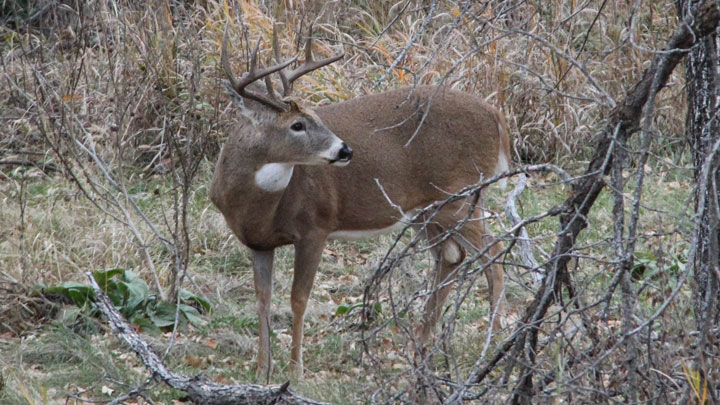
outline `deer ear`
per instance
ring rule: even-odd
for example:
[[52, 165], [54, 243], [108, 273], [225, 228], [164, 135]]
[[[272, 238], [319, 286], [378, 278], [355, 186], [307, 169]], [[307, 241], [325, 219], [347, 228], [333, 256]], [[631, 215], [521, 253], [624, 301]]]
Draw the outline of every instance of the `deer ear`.
[[244, 104], [244, 102], [242, 98], [237, 92], [229, 81], [223, 81], [226, 89], [227, 94], [237, 107], [242, 108], [246, 108]]
[[250, 120], [254, 123], [256, 122], [256, 113], [246, 106], [244, 100], [240, 94], [234, 89], [230, 82], [225, 81], [226, 91], [228, 95], [233, 102], [235, 106], [239, 109], [242, 115]]
[[290, 107], [290, 112], [299, 112], [301, 111], [301, 107], [300, 106], [295, 100], [290, 99], [286, 101], [289, 105]]

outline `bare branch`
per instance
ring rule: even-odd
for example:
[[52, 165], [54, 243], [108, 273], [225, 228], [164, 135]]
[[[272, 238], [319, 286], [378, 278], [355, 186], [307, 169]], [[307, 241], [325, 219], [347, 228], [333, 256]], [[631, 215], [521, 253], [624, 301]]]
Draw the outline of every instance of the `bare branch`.
[[300, 396], [289, 389], [289, 381], [278, 388], [270, 388], [258, 385], [221, 385], [210, 382], [200, 376], [189, 377], [172, 372], [149, 346], [122, 317], [107, 296], [96, 282], [92, 275], [89, 271], [86, 275], [96, 295], [96, 306], [107, 319], [117, 337], [123, 340], [133, 349], [149, 372], [173, 388], [186, 392], [193, 402], [207, 404], [229, 404], [246, 403], [269, 404], [323, 404]]

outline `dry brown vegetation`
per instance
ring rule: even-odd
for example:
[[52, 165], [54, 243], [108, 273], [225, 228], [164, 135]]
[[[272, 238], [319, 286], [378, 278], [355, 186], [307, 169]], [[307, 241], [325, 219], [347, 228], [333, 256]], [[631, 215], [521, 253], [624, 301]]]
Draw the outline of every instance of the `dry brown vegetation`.
[[[404, 85], [440, 83], [478, 95], [500, 107], [510, 124], [517, 164], [553, 163], [577, 176], [592, 154], [593, 141], [610, 113], [679, 24], [673, 2], [513, 2], [415, 1], [381, 2], [156, 1], [142, 2], [111, 0], [0, 2], [0, 125], [0, 403], [35, 403], [117, 397], [142, 384], [147, 376], [139, 362], [96, 321], [79, 322], [67, 306], [31, 292], [33, 285], [85, 280], [84, 272], [112, 268], [131, 269], [163, 296], [172, 297], [178, 285], [208, 299], [214, 308], [202, 324], [148, 338], [161, 352], [169, 347], [168, 363], [190, 374], [200, 372], [217, 382], [254, 382], [255, 318], [250, 261], [206, 196], [211, 172], [233, 111], [224, 91], [219, 65], [222, 35], [227, 25], [233, 64], [240, 70], [246, 61], [248, 39], [262, 39], [261, 60], [269, 60], [272, 22], [280, 21], [280, 45], [286, 55], [293, 54], [312, 20], [318, 56], [344, 51], [346, 58], [297, 82], [294, 93], [310, 105], [321, 105]], [[608, 194], [602, 195], [576, 248], [571, 271], [578, 299], [561, 293], [541, 329], [541, 354], [535, 364], [539, 382], [538, 395], [555, 402], [691, 400], [696, 372], [685, 361], [693, 323], [685, 265], [689, 238], [692, 179], [683, 133], [685, 120], [684, 79], [678, 69], [655, 101], [654, 134], [644, 187], [634, 270], [636, 299], [632, 309], [638, 325], [664, 308], [637, 340], [644, 389], [627, 386], [627, 347], [616, 344], [625, 329], [614, 266], [612, 203]], [[291, 385], [306, 396], [338, 403], [411, 401], [424, 394], [433, 401], [444, 400], [478, 363], [488, 359], [513, 332], [516, 321], [535, 291], [515, 249], [507, 256], [509, 328], [493, 338], [487, 334], [488, 308], [475, 268], [457, 290], [457, 305], [448, 308], [436, 356], [420, 364], [409, 354], [407, 326], [417, 319], [431, 261], [421, 248], [398, 261], [393, 281], [380, 280], [373, 292], [383, 310], [369, 326], [359, 310], [336, 317], [338, 307], [359, 308], [366, 284], [395, 240], [394, 236], [350, 244], [333, 243], [326, 249], [307, 318], [306, 380]], [[273, 348], [277, 366], [271, 382], [282, 383], [287, 379], [290, 314], [287, 304], [292, 252], [284, 249], [277, 259]], [[563, 200], [571, 189], [555, 174], [536, 174], [520, 199], [522, 217], [537, 216]], [[465, 399], [481, 402], [509, 401], [516, 377], [496, 369], [489, 384], [473, 387]], [[550, 217], [527, 226], [539, 261], [555, 242], [557, 221]], [[506, 192], [491, 189], [485, 203], [496, 213], [491, 225], [498, 235], [511, 228], [501, 208]], [[162, 404], [183, 394], [152, 384], [144, 394]], [[638, 142], [631, 139], [628, 178], [632, 179]], [[586, 347], [601, 340], [600, 359]], [[387, 299], [390, 293], [402, 298], [392, 305]], [[592, 340], [583, 328], [594, 324]], [[401, 247], [414, 239], [405, 234]]]

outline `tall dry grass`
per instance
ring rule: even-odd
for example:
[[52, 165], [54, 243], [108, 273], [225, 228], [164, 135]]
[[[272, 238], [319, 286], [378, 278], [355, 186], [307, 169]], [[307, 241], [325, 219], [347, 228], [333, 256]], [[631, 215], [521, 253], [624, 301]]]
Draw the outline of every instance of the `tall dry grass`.
[[[247, 51], [240, 25], [244, 22], [251, 40], [264, 39], [261, 57], [269, 61], [272, 21], [281, 21], [281, 47], [286, 55], [293, 54], [310, 21], [315, 21], [316, 52], [326, 54], [343, 49], [347, 56], [344, 60], [302, 81], [295, 93], [312, 103], [330, 103], [390, 87], [441, 82], [478, 95], [501, 107], [511, 124], [518, 157], [527, 162], [569, 162], [586, 153], [595, 128], [611, 105], [602, 93], [618, 99], [676, 23], [673, 2], [654, 2], [634, 11], [632, 3], [591, 1], [579, 4], [575, 1], [539, 4], [502, 2], [492, 5], [438, 2], [435, 8], [419, 2], [365, 2], [342, 3], [307, 2], [288, 9], [286, 3], [206, 1], [197, 3], [96, 1], [79, 3], [65, 0], [31, 21], [4, 28], [3, 37], [4, 73], [29, 94], [36, 95], [38, 86], [33, 69], [42, 74], [51, 86], [107, 144], [132, 159], [144, 154], [150, 163], [164, 143], [158, 136], [169, 113], [186, 119], [199, 116], [217, 126], [224, 121], [215, 109], [225, 103], [217, 69], [219, 45], [224, 27], [228, 24], [237, 68], [244, 62]], [[42, 141], [34, 125], [25, 125], [29, 116], [17, 113], [26, 104], [9, 83], [5, 88], [3, 103], [10, 125], [2, 141], [5, 146], [20, 146], [27, 141]], [[666, 143], [675, 143], [683, 125], [682, 77], [673, 78], [671, 91], [663, 94], [659, 124]], [[24, 16], [42, 8], [39, 3], [31, 2], [15, 15]], [[187, 104], [186, 98], [192, 91], [197, 105]], [[591, 85], [589, 78], [595, 79], [600, 88]]]

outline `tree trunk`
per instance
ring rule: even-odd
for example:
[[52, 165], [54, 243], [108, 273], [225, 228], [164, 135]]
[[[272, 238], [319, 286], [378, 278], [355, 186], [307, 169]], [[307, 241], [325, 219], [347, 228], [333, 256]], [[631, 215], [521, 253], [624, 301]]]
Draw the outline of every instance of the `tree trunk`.
[[[716, 30], [714, 34], [706, 36], [691, 51], [686, 58], [685, 64], [687, 87], [688, 108], [686, 122], [686, 135], [691, 145], [695, 167], [695, 218], [696, 222], [693, 251], [691, 255], [694, 259], [692, 263], [695, 278], [694, 291], [694, 306], [696, 325], [699, 335], [695, 356], [696, 365], [702, 378], [698, 387], [702, 395], [707, 380], [707, 394], [716, 404], [720, 395], [719, 368], [717, 356], [720, 351], [720, 301], [719, 297], [720, 257], [719, 201], [720, 173], [718, 169], [720, 165], [720, 95], [720, 31]], [[676, 4], [681, 18], [694, 15], [700, 2], [692, 0], [677, 0]]]

